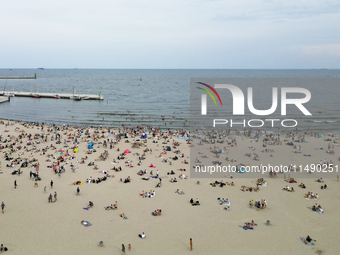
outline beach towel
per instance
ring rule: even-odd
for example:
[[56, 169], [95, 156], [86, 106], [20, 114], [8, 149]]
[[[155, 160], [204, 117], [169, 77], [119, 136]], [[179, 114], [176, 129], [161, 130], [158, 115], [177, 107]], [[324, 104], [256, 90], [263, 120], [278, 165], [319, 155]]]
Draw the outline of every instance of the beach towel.
[[314, 243], [312, 242], [308, 242], [307, 244], [305, 243], [306, 239], [307, 238], [300, 238], [305, 245], [314, 245]]
[[86, 210], [89, 210], [91, 208], [89, 207], [86, 207], [82, 209]]

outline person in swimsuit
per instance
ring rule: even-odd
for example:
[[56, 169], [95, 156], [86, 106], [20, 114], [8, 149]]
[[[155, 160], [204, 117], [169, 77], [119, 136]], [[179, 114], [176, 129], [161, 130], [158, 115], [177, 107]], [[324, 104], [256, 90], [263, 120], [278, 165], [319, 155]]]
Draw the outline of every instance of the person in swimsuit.
[[1, 204], [2, 213], [4, 214], [4, 209], [6, 206], [3, 201]]

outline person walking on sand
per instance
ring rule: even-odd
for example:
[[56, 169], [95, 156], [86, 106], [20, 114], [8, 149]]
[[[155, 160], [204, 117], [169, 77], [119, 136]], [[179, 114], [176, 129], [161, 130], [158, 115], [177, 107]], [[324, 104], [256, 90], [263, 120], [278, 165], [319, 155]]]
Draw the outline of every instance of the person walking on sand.
[[125, 249], [125, 247], [123, 243], [122, 246], [122, 251], [121, 249], [122, 253], [122, 254], [126, 254]]
[[44, 193], [46, 193], [46, 185], [44, 188]]
[[3, 201], [1, 204], [2, 213], [4, 214], [4, 209], [6, 206]]
[[190, 251], [192, 251], [193, 243], [192, 242], [192, 238], [190, 238]]
[[57, 200], [57, 193], [55, 191], [54, 196], [54, 202], [58, 201]]
[[50, 183], [51, 189], [53, 188], [53, 181], [52, 179]]
[[17, 186], [17, 180], [15, 180], [14, 183], [14, 187], [16, 190]]
[[80, 192], [80, 188], [78, 187], [77, 187], [77, 194], [78, 196]]

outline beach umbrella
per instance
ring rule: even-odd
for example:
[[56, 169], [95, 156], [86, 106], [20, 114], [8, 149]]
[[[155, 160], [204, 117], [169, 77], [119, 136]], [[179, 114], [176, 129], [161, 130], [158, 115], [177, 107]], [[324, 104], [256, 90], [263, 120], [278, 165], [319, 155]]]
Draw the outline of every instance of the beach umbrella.
[[78, 153], [79, 151], [76, 147], [74, 150], [75, 153]]
[[127, 149], [123, 152], [125, 153], [129, 153], [130, 152], [129, 149]]

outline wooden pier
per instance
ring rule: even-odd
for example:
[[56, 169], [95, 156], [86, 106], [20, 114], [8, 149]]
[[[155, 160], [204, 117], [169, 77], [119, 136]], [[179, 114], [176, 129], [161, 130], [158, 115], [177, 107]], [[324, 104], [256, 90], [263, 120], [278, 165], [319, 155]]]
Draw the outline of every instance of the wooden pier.
[[25, 76], [19, 77], [21, 76], [12, 76], [4, 77], [0, 77], [0, 79], [37, 79], [36, 73], [35, 72], [34, 76], [30, 77]]
[[14, 92], [8, 91], [0, 91], [0, 95], [7, 97], [22, 97], [41, 98], [64, 99], [87, 100], [104, 100], [104, 97], [100, 95], [80, 94], [75, 94], [55, 93], [48, 93], [28, 92], [18, 92], [12, 91]]

